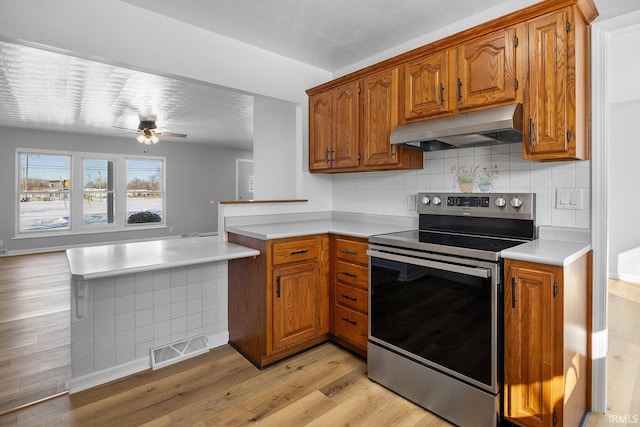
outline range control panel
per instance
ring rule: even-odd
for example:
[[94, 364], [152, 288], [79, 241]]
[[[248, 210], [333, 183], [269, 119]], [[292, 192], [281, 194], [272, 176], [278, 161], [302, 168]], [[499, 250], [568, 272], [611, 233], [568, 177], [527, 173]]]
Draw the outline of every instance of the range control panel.
[[480, 197], [474, 196], [448, 196], [446, 200], [447, 206], [455, 206], [478, 207], [490, 207], [490, 198], [485, 196]]
[[535, 219], [535, 193], [472, 193], [468, 194], [462, 193], [417, 193], [417, 213], [422, 214], [453, 215], [487, 217], [529, 219]]

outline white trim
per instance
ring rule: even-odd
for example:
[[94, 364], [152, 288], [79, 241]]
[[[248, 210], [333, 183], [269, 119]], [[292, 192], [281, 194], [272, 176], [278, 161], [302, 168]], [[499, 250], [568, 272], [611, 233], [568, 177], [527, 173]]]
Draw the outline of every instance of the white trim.
[[98, 371], [72, 379], [66, 384], [70, 395], [72, 394], [116, 380], [145, 370], [150, 369], [150, 357], [144, 357], [109, 368]]
[[[72, 379], [67, 383], [68, 394], [72, 394], [110, 382], [139, 372], [151, 369], [150, 357], [144, 357], [109, 368], [105, 369]], [[213, 335], [207, 337], [209, 350], [227, 344], [229, 335], [228, 332], [229, 331]]]
[[607, 286], [608, 256], [608, 214], [607, 191], [607, 134], [609, 126], [607, 94], [607, 30], [601, 25], [597, 23], [591, 26], [592, 51], [591, 82], [592, 133], [591, 137], [592, 183], [592, 246], [594, 251], [593, 266], [592, 349], [592, 410], [605, 414], [607, 406], [607, 369], [606, 358], [608, 350], [608, 329], [607, 320], [608, 298]]
[[612, 279], [620, 280], [629, 282], [640, 283], [640, 275], [626, 274], [621, 274], [614, 272], [609, 272], [609, 277]]

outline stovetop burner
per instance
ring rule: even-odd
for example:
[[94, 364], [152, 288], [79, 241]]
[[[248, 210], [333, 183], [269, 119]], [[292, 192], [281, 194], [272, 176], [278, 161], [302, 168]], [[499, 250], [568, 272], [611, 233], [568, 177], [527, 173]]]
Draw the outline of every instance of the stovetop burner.
[[483, 236], [472, 236], [423, 231], [419, 231], [419, 242], [428, 243], [465, 248], [478, 250], [499, 252], [500, 251], [520, 244], [524, 242], [520, 240], [501, 239]]

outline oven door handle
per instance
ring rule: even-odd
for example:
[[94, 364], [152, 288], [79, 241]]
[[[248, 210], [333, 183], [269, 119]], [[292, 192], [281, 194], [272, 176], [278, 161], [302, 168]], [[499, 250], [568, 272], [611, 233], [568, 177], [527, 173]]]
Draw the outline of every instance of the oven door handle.
[[443, 270], [483, 278], [487, 278], [491, 277], [491, 269], [480, 267], [469, 267], [424, 259], [411, 257], [373, 250], [367, 250], [367, 255], [377, 258], [411, 264]]

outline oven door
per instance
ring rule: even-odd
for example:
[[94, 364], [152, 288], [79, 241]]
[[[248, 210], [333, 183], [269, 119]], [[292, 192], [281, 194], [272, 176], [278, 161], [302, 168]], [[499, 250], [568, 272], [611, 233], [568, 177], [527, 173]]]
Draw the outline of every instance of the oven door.
[[446, 374], [493, 393], [499, 392], [498, 349], [499, 345], [498, 316], [500, 307], [499, 282], [499, 264], [394, 248], [371, 245], [369, 250], [370, 262], [369, 340]]

